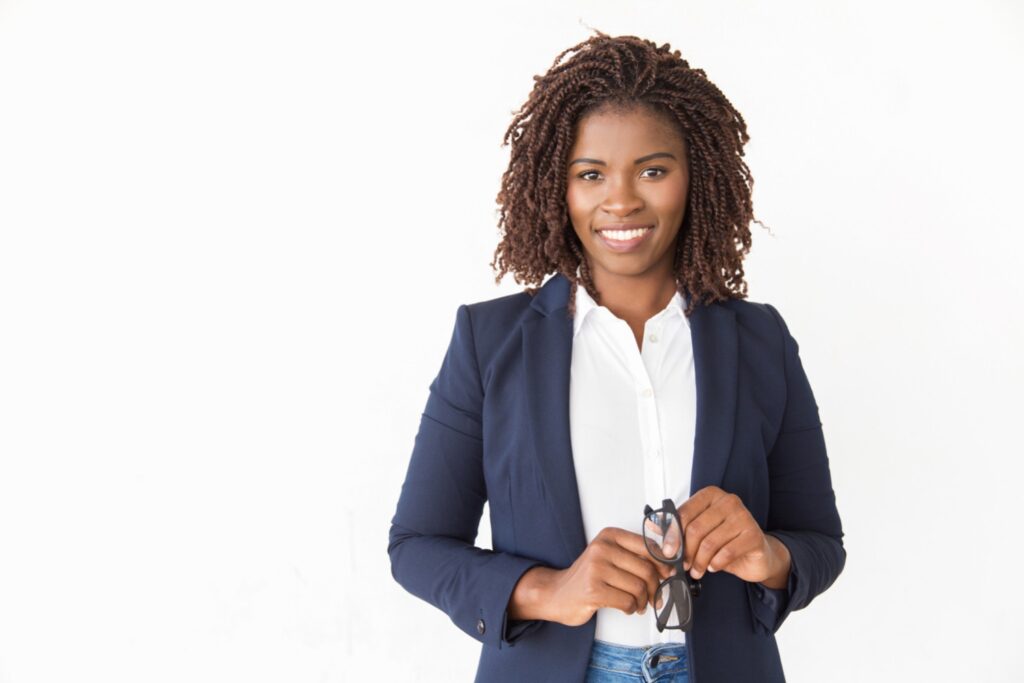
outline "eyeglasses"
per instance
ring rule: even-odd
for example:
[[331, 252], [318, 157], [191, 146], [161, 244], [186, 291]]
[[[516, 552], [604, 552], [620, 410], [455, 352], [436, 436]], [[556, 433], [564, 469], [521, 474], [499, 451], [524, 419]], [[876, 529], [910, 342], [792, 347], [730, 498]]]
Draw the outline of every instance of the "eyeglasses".
[[682, 532], [682, 527], [675, 505], [671, 499], [664, 499], [661, 508], [655, 510], [646, 504], [644, 510], [643, 537], [648, 552], [654, 559], [674, 567], [677, 572], [659, 584], [655, 600], [655, 608], [658, 632], [668, 629], [690, 630], [693, 620], [692, 599], [700, 596], [701, 582], [693, 580], [684, 569], [685, 541]]

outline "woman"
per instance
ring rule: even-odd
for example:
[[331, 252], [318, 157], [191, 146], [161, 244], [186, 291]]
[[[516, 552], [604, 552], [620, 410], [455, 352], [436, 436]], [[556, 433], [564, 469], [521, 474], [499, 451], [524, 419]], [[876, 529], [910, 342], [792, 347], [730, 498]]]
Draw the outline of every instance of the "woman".
[[[790, 611], [803, 608], [835, 581], [846, 560], [818, 410], [791, 334], [775, 307], [747, 301], [741, 258], [750, 250], [751, 177], [741, 157], [748, 137], [742, 116], [705, 76], [668, 47], [634, 37], [597, 35], [557, 56], [506, 133], [512, 156], [498, 198], [504, 235], [495, 253], [499, 281], [508, 272], [528, 288], [522, 293], [459, 306], [450, 346], [432, 384], [390, 531], [388, 550], [394, 578], [410, 592], [445, 611], [456, 625], [483, 644], [476, 681], [784, 681], [774, 634]], [[643, 537], [646, 505], [659, 509], [663, 500], [674, 502], [682, 528], [682, 569], [701, 584], [689, 630], [659, 629], [651, 606], [673, 567], [652, 557]], [[489, 501], [493, 550], [474, 546], [484, 502]]]

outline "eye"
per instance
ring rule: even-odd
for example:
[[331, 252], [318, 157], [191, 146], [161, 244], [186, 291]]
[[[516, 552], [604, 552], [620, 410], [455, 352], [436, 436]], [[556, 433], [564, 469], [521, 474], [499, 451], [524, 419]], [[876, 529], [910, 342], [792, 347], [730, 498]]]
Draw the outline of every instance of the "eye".
[[[653, 178], [660, 177], [667, 173], [667, 169], [660, 167], [648, 167], [641, 172], [642, 174], [651, 171], [657, 172], [657, 175], [649, 175], [644, 177]], [[577, 177], [583, 180], [592, 180], [586, 176], [593, 174], [601, 174], [595, 170], [588, 170], [577, 174]]]

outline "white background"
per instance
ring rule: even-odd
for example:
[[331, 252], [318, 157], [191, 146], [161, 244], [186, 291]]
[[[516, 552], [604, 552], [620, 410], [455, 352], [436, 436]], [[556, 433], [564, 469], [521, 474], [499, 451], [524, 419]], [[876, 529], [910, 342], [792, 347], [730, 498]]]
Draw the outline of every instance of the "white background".
[[[1023, 379], [1020, 256], [1022, 10], [1012, 2], [647, 2], [389, 3], [355, 8], [338, 2], [1, 0], [0, 5], [0, 683], [51, 681], [472, 681], [480, 646], [437, 609], [405, 592], [390, 575], [386, 537], [424, 403], [451, 334], [457, 305], [518, 292], [511, 275], [496, 287], [489, 264], [498, 240], [495, 197], [509, 150], [499, 145], [513, 114], [557, 53], [589, 36], [588, 27], [670, 43], [720, 87], [748, 121], [756, 217], [753, 250], [746, 263], [751, 300], [776, 304], [794, 334], [820, 407], [849, 558], [842, 576], [807, 609], [792, 614], [777, 636], [789, 681], [1020, 681], [1020, 386]], [[477, 543], [490, 544], [486, 514]]]

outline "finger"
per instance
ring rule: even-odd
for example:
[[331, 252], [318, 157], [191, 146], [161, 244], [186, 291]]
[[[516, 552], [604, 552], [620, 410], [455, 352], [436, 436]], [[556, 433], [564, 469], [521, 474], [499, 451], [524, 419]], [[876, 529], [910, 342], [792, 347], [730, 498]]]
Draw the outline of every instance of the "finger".
[[648, 556], [648, 552], [642, 535], [623, 529], [615, 527], [607, 527], [602, 529], [599, 535], [607, 542], [613, 543], [642, 557]]
[[696, 550], [694, 559], [689, 570], [691, 576], [696, 579], [700, 579], [715, 556], [728, 544], [740, 537], [744, 527], [737, 524], [726, 521], [707, 534]]
[[598, 534], [607, 542], [632, 553], [643, 560], [650, 562], [658, 574], [664, 577], [670, 576], [672, 570], [671, 566], [659, 562], [652, 557], [642, 536], [624, 529], [612, 527], [607, 527]]
[[684, 528], [684, 570], [690, 570], [693, 566], [697, 554], [706, 537], [726, 521], [727, 517], [726, 510], [719, 506], [713, 506], [706, 509], [698, 516], [689, 522]]
[[680, 518], [684, 532], [691, 521], [697, 517], [714, 503], [714, 501], [723, 496], [727, 495], [725, 491], [715, 486], [709, 486], [699, 490], [695, 493], [687, 500], [677, 507], [677, 512]]
[[[608, 527], [600, 531], [598, 536], [601, 540], [601, 554], [605, 560], [643, 579], [647, 586], [644, 592], [654, 596], [660, 581], [670, 576], [673, 568], [669, 565], [660, 562], [653, 558], [647, 549], [645, 542], [641, 536], [623, 529], [614, 527]], [[639, 605], [647, 605], [648, 599], [646, 594], [640, 597]]]
[[609, 560], [617, 567], [641, 579], [645, 585], [644, 594], [641, 598], [640, 605], [646, 605], [652, 601], [657, 592], [657, 588], [663, 579], [667, 577], [667, 572], [671, 569], [668, 565], [658, 562], [649, 556], [641, 557], [625, 549], [620, 549], [617, 553], [609, 555]]
[[650, 519], [645, 519], [645, 528], [647, 532], [647, 538], [651, 541], [657, 543], [660, 547], [660, 553], [666, 557], [673, 557], [676, 553], [681, 541], [681, 531], [678, 525], [674, 522], [670, 524], [665, 528]]
[[663, 545], [663, 549], [667, 557], [674, 557], [676, 554], [682, 542], [682, 531], [679, 525], [672, 523], [666, 532]]
[[751, 529], [743, 529], [739, 534], [721, 547], [709, 561], [709, 571], [728, 571], [730, 565], [742, 559], [748, 554], [761, 548], [759, 534], [752, 533]]
[[[604, 568], [601, 577], [603, 581], [609, 588], [609, 597], [613, 606], [628, 614], [644, 611], [649, 601], [647, 582], [637, 575], [614, 564], [610, 564]], [[628, 595], [628, 600], [623, 601], [619, 593]]]
[[641, 612], [644, 605], [653, 604], [653, 600], [657, 593], [657, 589], [662, 580], [667, 577], [664, 570], [671, 570], [669, 566], [649, 558], [642, 558], [628, 551], [623, 550], [618, 553], [610, 556], [609, 559], [613, 565], [641, 579], [645, 585], [644, 595], [640, 597]]
[[[707, 533], [708, 538], [695, 548], [689, 569], [693, 578], [700, 578], [709, 565], [716, 570], [735, 561], [738, 553], [742, 557], [756, 548], [763, 548], [764, 542], [763, 533], [739, 496], [729, 493], [715, 498], [712, 505], [694, 523], [698, 524], [706, 517], [711, 519], [720, 514], [724, 514], [726, 521]], [[719, 561], [718, 565], [713, 564], [714, 557], [727, 545], [740, 536], [740, 547], [730, 549]]]

